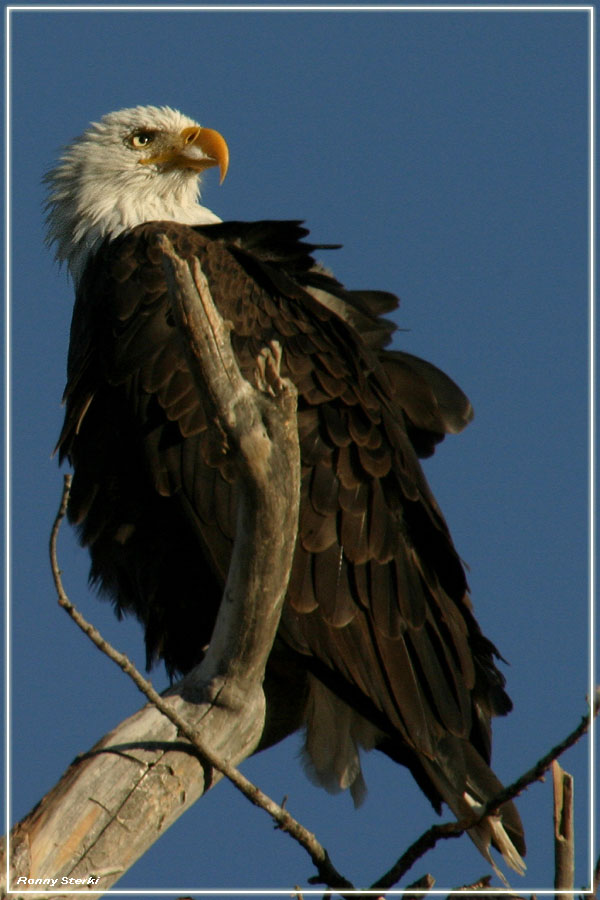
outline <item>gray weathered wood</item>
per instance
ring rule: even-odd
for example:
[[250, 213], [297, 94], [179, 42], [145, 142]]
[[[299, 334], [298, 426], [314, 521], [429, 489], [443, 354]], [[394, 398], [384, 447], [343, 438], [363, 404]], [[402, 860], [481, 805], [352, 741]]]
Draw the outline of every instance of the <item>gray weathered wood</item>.
[[[555, 874], [554, 886], [557, 890], [564, 891], [572, 890], [574, 885], [574, 870], [575, 866], [574, 843], [573, 810], [573, 777], [562, 768], [556, 759], [552, 764], [553, 787]], [[557, 900], [572, 900], [573, 894], [557, 894]]]
[[[192, 274], [166, 241], [162, 246], [174, 313], [187, 345], [189, 362], [204, 392], [208, 382], [210, 398], [229, 446], [236, 448], [231, 460], [238, 472], [238, 524], [231, 566], [211, 645], [201, 665], [167, 693], [168, 704], [196, 730], [211, 759], [216, 756], [235, 766], [254, 751], [279, 739], [299, 726], [298, 716], [290, 716], [276, 687], [267, 691], [271, 708], [267, 716], [263, 684], [265, 666], [276, 632], [288, 581], [296, 535], [299, 500], [299, 455], [293, 386], [279, 378], [276, 346], [265, 354], [257, 380], [262, 390], [256, 390], [240, 376], [227, 334], [199, 267]], [[215, 767], [200, 759], [170, 721], [150, 704], [115, 728], [84, 755], [75, 760], [58, 783], [10, 835], [11, 890], [41, 888], [28, 898], [46, 897], [48, 889], [104, 891], [110, 887], [186, 809], [223, 776]], [[18, 879], [57, 879], [56, 884], [19, 883]], [[85, 883], [62, 882], [62, 878], [80, 879]]]

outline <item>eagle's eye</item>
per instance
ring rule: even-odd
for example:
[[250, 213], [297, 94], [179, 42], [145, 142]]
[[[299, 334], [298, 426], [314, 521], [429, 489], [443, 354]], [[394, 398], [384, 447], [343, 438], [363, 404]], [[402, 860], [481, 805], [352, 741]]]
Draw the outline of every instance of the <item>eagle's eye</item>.
[[135, 149], [140, 149], [152, 143], [155, 137], [155, 133], [148, 131], [141, 131], [133, 134], [130, 138], [130, 144]]

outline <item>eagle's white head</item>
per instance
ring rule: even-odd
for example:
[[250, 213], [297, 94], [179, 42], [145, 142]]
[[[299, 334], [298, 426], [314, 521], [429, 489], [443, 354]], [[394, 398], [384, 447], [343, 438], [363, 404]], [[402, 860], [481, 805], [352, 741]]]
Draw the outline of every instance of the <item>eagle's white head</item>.
[[92, 125], [66, 148], [57, 167], [45, 176], [49, 189], [47, 208], [48, 242], [55, 245], [57, 260], [66, 261], [77, 284], [89, 256], [107, 236], [113, 238], [123, 231], [151, 220], [171, 220], [189, 224], [208, 224], [221, 221], [216, 215], [199, 203], [199, 175], [206, 167], [219, 166], [222, 181], [228, 168], [228, 150], [224, 138], [217, 132], [200, 126], [191, 119], [168, 107], [140, 106], [108, 114]]

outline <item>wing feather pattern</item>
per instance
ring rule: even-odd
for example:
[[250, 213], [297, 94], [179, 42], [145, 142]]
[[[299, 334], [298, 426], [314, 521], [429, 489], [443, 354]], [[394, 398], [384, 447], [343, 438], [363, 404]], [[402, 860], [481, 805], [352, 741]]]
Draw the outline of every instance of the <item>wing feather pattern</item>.
[[[342, 716], [356, 738], [339, 739], [335, 746], [379, 743], [388, 754], [409, 766], [435, 806], [441, 799], [460, 807], [454, 793], [468, 790], [464, 758], [477, 755], [480, 785], [488, 769], [490, 717], [511, 707], [494, 661], [495, 647], [481, 635], [471, 611], [464, 572], [443, 518], [423, 476], [417, 456], [428, 456], [445, 433], [462, 429], [473, 415], [467, 399], [453, 382], [433, 366], [403, 352], [384, 350], [394, 326], [379, 317], [397, 305], [394, 296], [375, 291], [347, 291], [311, 258], [316, 247], [301, 241], [308, 233], [297, 223], [233, 223], [192, 228], [171, 223], [148, 223], [104, 245], [87, 268], [76, 300], [69, 357], [65, 423], [57, 446], [75, 468], [70, 514], [92, 554], [92, 577], [112, 597], [119, 613], [132, 612], [145, 624], [148, 661], [162, 657], [170, 671], [186, 671], [200, 659], [210, 638], [235, 534], [236, 487], [227, 472], [227, 450], [195, 391], [170, 312], [155, 234], [165, 231], [182, 258], [199, 257], [221, 315], [233, 323], [233, 344], [243, 372], [250, 379], [258, 352], [269, 341], [278, 340], [283, 350], [283, 375], [293, 379], [299, 390], [298, 424], [302, 459], [302, 499], [298, 541], [277, 648], [301, 661], [308, 674], [344, 702], [325, 706], [355, 710]], [[323, 748], [325, 729], [335, 726], [309, 713], [324, 705], [316, 700], [308, 708], [309, 746]], [[517, 849], [524, 851], [518, 816], [511, 805], [506, 809]], [[334, 770], [361, 775], [357, 759], [334, 764]]]

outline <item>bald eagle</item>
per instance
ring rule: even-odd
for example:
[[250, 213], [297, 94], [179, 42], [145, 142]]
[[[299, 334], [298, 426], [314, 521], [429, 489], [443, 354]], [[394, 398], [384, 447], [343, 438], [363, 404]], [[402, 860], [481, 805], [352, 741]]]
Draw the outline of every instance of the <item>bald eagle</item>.
[[[307, 232], [298, 221], [223, 222], [199, 202], [199, 173], [215, 165], [225, 177], [229, 154], [224, 137], [170, 108], [146, 106], [110, 113], [74, 141], [48, 176], [48, 239], [72, 275], [76, 289], [65, 395], [66, 413], [57, 448], [74, 470], [68, 513], [91, 557], [91, 580], [112, 600], [118, 614], [134, 613], [144, 626], [148, 665], [162, 658], [170, 674], [184, 673], [200, 662], [211, 638], [235, 536], [236, 484], [211, 450], [209, 415], [194, 385], [171, 312], [156, 234], [165, 233], [182, 259], [198, 258], [222, 317], [233, 323], [232, 344], [242, 372], [249, 378], [261, 349], [275, 339], [282, 348], [282, 375], [296, 383], [302, 472], [299, 530], [287, 596], [268, 671], [285, 688], [293, 672], [295, 716], [305, 729], [304, 755], [309, 776], [332, 792], [349, 788], [357, 804], [365, 793], [359, 750], [376, 748], [408, 768], [438, 813], [444, 801], [459, 818], [477, 810], [502, 787], [490, 768], [491, 717], [511, 710], [494, 645], [481, 633], [472, 611], [463, 567], [420, 465], [446, 433], [460, 431], [472, 418], [471, 404], [457, 386], [433, 365], [399, 350], [386, 349], [394, 326], [382, 316], [398, 303], [388, 292], [346, 290], [312, 255], [326, 247], [307, 243]], [[509, 802], [469, 833], [489, 863], [491, 843], [515, 871], [523, 873], [524, 834], [516, 808]]]

